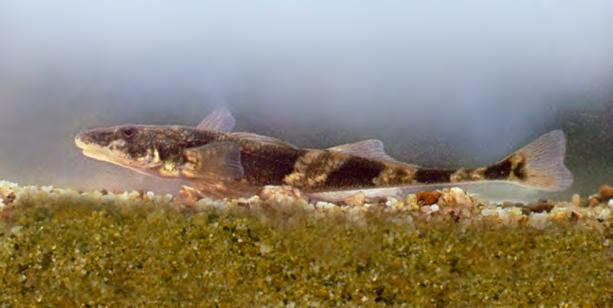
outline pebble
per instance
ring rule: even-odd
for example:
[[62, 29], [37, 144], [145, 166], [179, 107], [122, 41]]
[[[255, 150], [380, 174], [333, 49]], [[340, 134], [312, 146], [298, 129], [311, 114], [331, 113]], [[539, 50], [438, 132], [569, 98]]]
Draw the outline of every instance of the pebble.
[[[581, 197], [576, 193], [569, 202], [555, 202], [544, 200], [527, 204], [504, 202], [500, 204], [479, 202], [458, 187], [432, 192], [423, 192], [408, 195], [403, 199], [387, 198], [376, 202], [367, 199], [364, 193], [355, 194], [347, 203], [354, 206], [340, 206], [334, 203], [321, 201], [314, 204], [289, 190], [269, 190], [267, 195], [270, 199], [262, 199], [256, 195], [249, 198], [230, 199], [223, 201], [204, 198], [196, 201], [196, 210], [207, 210], [224, 211], [239, 207], [251, 210], [258, 214], [263, 209], [289, 213], [297, 209], [302, 209], [312, 217], [318, 219], [343, 215], [346, 219], [359, 225], [366, 223], [371, 214], [380, 214], [391, 222], [411, 224], [420, 219], [428, 220], [437, 218], [452, 219], [456, 222], [469, 224], [485, 217], [491, 217], [488, 222], [513, 226], [526, 225], [541, 229], [547, 227], [553, 221], [566, 221], [593, 220], [599, 223], [610, 223], [613, 210], [613, 199], [609, 198], [606, 202], [600, 202], [592, 207], [580, 207]], [[22, 198], [53, 201], [53, 200], [94, 201], [99, 200], [104, 205], [134, 206], [152, 202], [161, 206], [167, 204], [174, 206], [172, 194], [157, 195], [153, 192], [135, 191], [116, 193], [105, 191], [86, 192], [80, 193], [70, 189], [55, 188], [50, 186], [40, 187], [30, 186], [22, 187], [6, 181], [0, 181], [0, 208], [13, 203], [20, 204]], [[601, 187], [598, 197], [606, 195]]]
[[392, 197], [390, 197], [390, 199], [389, 197], [385, 203], [385, 205], [389, 207], [393, 207], [398, 201], [398, 200]]
[[575, 194], [572, 195], [571, 200], [572, 204], [578, 207], [581, 205], [581, 199], [580, 195], [575, 193]]
[[541, 201], [535, 203], [531, 203], [523, 206], [523, 210], [524, 209], [526, 214], [528, 214], [531, 212], [538, 213], [547, 212], [551, 211], [554, 207], [554, 205], [550, 203], [551, 202], [545, 200], [541, 200]]
[[458, 187], [454, 187], [449, 190], [449, 193], [444, 195], [444, 200], [446, 200], [447, 201], [449, 205], [460, 206], [469, 206], [469, 207], [473, 205], [469, 195], [464, 191]]
[[359, 192], [349, 197], [344, 200], [347, 205], [354, 206], [360, 206], [364, 204], [366, 200], [366, 196], [363, 192]]
[[437, 202], [439, 198], [442, 194], [439, 192], [433, 191], [435, 192], [423, 191], [416, 194], [417, 202], [423, 205], [431, 205]]
[[608, 185], [602, 185], [599, 191], [599, 197], [602, 202], [608, 201], [613, 198], [613, 187], [612, 187]]
[[600, 211], [595, 218], [605, 220], [609, 218], [611, 210], [607, 208], [605, 208], [601, 210]]
[[481, 214], [484, 216], [493, 216], [498, 214], [498, 210], [495, 208], [486, 208], [481, 211]]
[[259, 244], [259, 249], [261, 254], [263, 255], [268, 253], [272, 251], [272, 247], [268, 245], [264, 244]]
[[547, 213], [534, 213], [530, 215], [529, 220], [529, 224], [533, 227], [537, 229], [541, 230], [545, 228], [549, 225], [549, 222]]

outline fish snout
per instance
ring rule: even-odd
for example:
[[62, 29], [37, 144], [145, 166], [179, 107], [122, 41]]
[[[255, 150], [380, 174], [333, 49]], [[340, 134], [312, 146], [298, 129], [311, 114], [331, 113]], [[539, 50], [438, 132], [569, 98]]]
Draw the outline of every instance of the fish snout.
[[90, 135], [85, 132], [77, 134], [74, 139], [75, 143], [75, 144], [78, 148], [83, 149], [89, 144], [91, 144], [93, 140], [92, 139]]

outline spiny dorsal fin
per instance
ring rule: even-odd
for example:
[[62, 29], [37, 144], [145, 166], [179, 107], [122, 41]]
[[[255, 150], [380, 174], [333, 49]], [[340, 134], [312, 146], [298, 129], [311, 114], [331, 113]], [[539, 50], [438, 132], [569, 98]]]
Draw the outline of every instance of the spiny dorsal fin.
[[230, 132], [234, 128], [236, 121], [234, 117], [230, 113], [227, 108], [223, 107], [218, 107], [208, 114], [200, 123], [197, 127], [197, 129], [213, 131], [226, 132]]
[[240, 147], [236, 142], [217, 142], [198, 147], [186, 149], [184, 153], [188, 161], [183, 170], [184, 174], [191, 178], [198, 178], [215, 177], [236, 179], [241, 178], [244, 174], [244, 170], [241, 162]]
[[364, 158], [368, 159], [388, 161], [395, 162], [400, 162], [385, 153], [384, 149], [383, 142], [377, 139], [369, 139], [353, 143], [340, 145], [333, 147], [327, 149], [329, 150], [339, 152]]
[[279, 146], [290, 147], [294, 147], [294, 146], [279, 139], [272, 137], [260, 135], [254, 133], [242, 132], [233, 132], [235, 133], [230, 133], [230, 135], [238, 138], [257, 142], [262, 143], [270, 144]]

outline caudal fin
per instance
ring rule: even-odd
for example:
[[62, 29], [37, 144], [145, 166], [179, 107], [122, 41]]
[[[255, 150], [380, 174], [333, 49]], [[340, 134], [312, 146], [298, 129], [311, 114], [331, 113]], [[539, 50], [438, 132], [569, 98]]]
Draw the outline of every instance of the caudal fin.
[[513, 175], [512, 180], [522, 185], [548, 191], [561, 191], [567, 189], [573, 183], [573, 175], [564, 164], [564, 158], [566, 150], [566, 138], [564, 132], [560, 130], [555, 130], [543, 135], [531, 143], [518, 150], [506, 159], [512, 163], [513, 169]]

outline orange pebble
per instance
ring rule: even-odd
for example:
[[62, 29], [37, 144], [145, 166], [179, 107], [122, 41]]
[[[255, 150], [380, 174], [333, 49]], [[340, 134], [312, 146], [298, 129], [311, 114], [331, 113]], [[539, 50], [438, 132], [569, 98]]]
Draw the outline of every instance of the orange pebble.
[[418, 203], [425, 205], [431, 205], [437, 202], [442, 193], [438, 192], [435, 192], [421, 191], [423, 192], [418, 192], [416, 195]]

